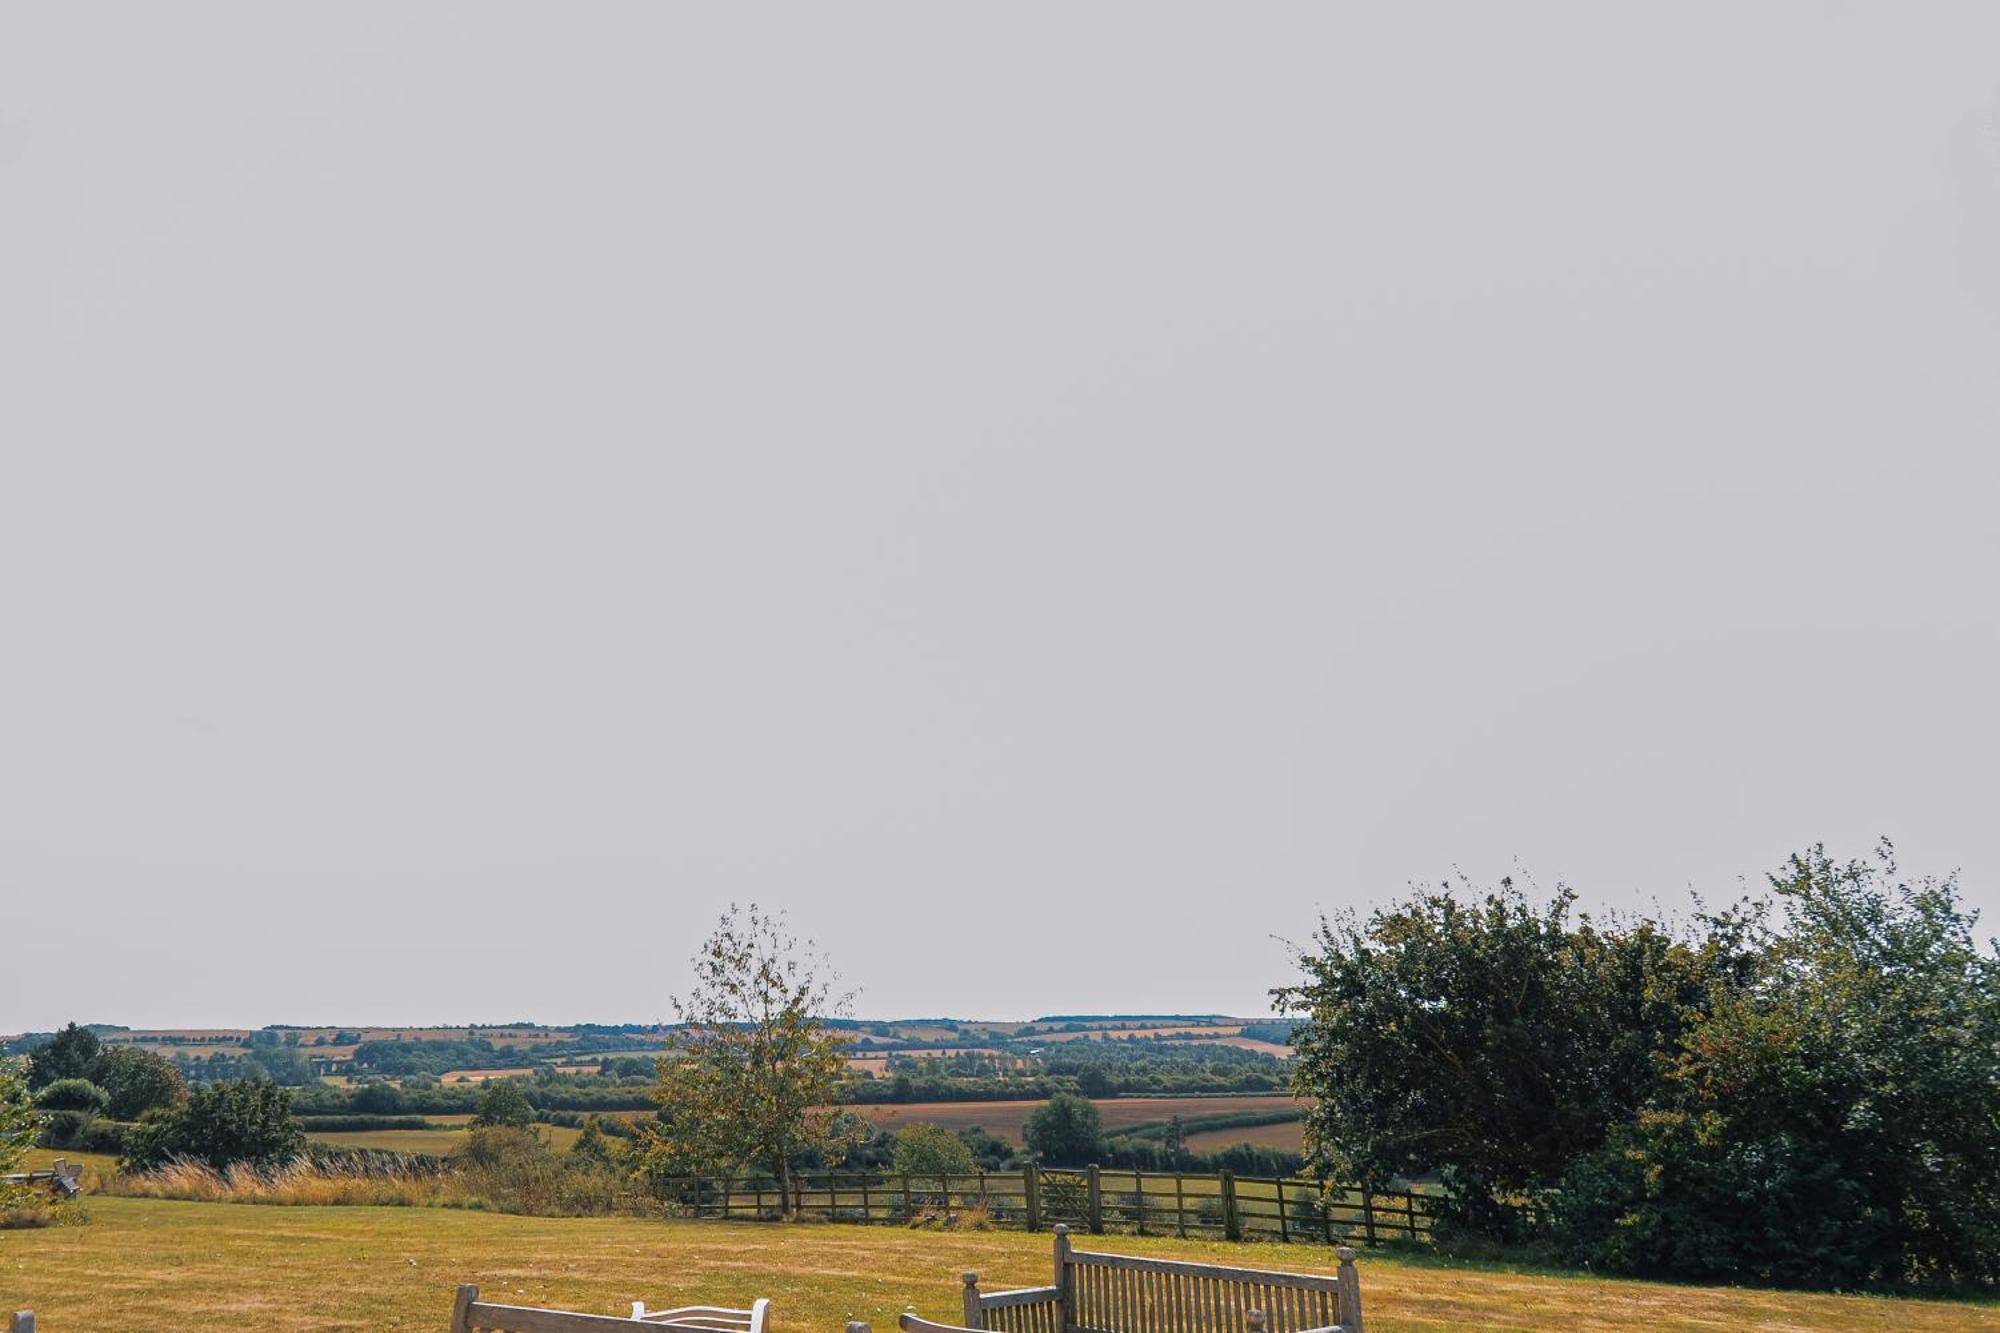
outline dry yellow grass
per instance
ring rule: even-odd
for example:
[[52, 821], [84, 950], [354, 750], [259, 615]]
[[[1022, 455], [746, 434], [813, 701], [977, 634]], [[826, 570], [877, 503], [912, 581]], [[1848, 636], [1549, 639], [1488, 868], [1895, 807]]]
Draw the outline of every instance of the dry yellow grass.
[[[936, 1319], [955, 1316], [961, 1270], [977, 1269], [990, 1287], [1046, 1282], [1049, 1239], [1017, 1232], [949, 1233], [809, 1224], [791, 1226], [610, 1219], [551, 1219], [417, 1208], [266, 1207], [95, 1197], [90, 1226], [10, 1234], [0, 1241], [0, 1309], [35, 1308], [47, 1333], [190, 1327], [300, 1333], [306, 1330], [443, 1330], [456, 1283], [472, 1281], [496, 1299], [611, 1313], [638, 1297], [659, 1305], [698, 1299], [736, 1304], [767, 1295], [787, 1333], [836, 1333], [850, 1317], [887, 1331], [906, 1307]], [[1672, 1286], [1439, 1267], [1371, 1255], [1362, 1260], [1369, 1326], [1379, 1333], [1476, 1328], [1597, 1333], [1614, 1330], [1872, 1330], [1888, 1325], [1924, 1333], [2000, 1327], [1996, 1306]], [[1114, 1238], [1104, 1248], [1278, 1268], [1322, 1268], [1331, 1256], [1318, 1248]]]

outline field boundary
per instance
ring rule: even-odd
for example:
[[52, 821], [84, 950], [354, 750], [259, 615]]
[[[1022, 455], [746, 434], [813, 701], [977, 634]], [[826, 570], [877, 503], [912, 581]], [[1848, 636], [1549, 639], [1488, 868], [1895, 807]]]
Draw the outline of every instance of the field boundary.
[[1302, 1177], [1247, 1177], [1226, 1171], [1210, 1174], [1161, 1172], [1094, 1166], [1066, 1170], [1031, 1165], [1019, 1169], [942, 1175], [872, 1171], [795, 1173], [789, 1190], [772, 1178], [680, 1175], [651, 1178], [653, 1189], [691, 1218], [722, 1220], [777, 1220], [785, 1216], [859, 1224], [914, 1225], [929, 1221], [948, 1226], [979, 1220], [1008, 1229], [1040, 1231], [1060, 1223], [1090, 1232], [1334, 1244], [1430, 1241], [1440, 1209], [1439, 1199], [1411, 1190], [1365, 1190]]

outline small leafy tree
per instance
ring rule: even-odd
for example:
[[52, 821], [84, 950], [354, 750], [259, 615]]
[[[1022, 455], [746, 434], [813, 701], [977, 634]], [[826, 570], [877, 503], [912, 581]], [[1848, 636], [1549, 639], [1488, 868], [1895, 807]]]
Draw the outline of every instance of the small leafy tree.
[[917, 1123], [897, 1132], [893, 1158], [894, 1169], [899, 1173], [915, 1176], [938, 1178], [948, 1175], [969, 1175], [977, 1169], [972, 1151], [963, 1139], [941, 1126], [929, 1123]]
[[1024, 1127], [1024, 1137], [1028, 1146], [1042, 1162], [1060, 1166], [1079, 1166], [1101, 1161], [1106, 1154], [1107, 1146], [1100, 1113], [1091, 1101], [1074, 1093], [1059, 1093], [1030, 1115]]
[[754, 1164], [783, 1184], [783, 1209], [792, 1209], [790, 1183], [793, 1160], [811, 1155], [826, 1165], [837, 1164], [858, 1137], [851, 1120], [828, 1110], [846, 1084], [845, 1038], [822, 1020], [847, 1014], [852, 994], [834, 990], [837, 979], [824, 956], [791, 934], [781, 914], [767, 914], [752, 903], [746, 910], [731, 906], [694, 960], [690, 992], [672, 1001], [679, 1024], [675, 1050], [658, 1059], [654, 1099], [662, 1107], [659, 1122], [649, 1127], [640, 1151], [641, 1168], [654, 1177], [734, 1171]]
[[520, 1128], [533, 1124], [535, 1113], [533, 1107], [519, 1087], [511, 1080], [492, 1080], [481, 1094], [476, 1105], [473, 1124], [481, 1126], [506, 1126]]
[[121, 1166], [129, 1170], [144, 1170], [181, 1157], [198, 1160], [219, 1171], [243, 1162], [262, 1169], [282, 1165], [299, 1156], [305, 1149], [304, 1133], [292, 1112], [289, 1093], [266, 1080], [217, 1084], [196, 1089], [180, 1109], [150, 1112], [128, 1136]]

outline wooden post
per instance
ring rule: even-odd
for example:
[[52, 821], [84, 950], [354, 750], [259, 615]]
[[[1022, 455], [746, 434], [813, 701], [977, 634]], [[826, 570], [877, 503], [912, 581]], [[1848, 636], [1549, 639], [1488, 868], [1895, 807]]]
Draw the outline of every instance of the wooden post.
[[1092, 1234], [1099, 1234], [1103, 1233], [1101, 1177], [1100, 1168], [1095, 1164], [1088, 1166], [1087, 1173], [1088, 1224]]
[[865, 1224], [872, 1220], [870, 1213], [869, 1184], [871, 1177], [870, 1173], [864, 1172], [861, 1177], [861, 1188], [862, 1202], [861, 1209], [863, 1216], [861, 1221]]
[[1182, 1239], [1187, 1239], [1184, 1188], [1184, 1176], [1180, 1173], [1175, 1174], [1175, 1184], [1176, 1223], [1178, 1236]]
[[1242, 1238], [1233, 1171], [1224, 1168], [1219, 1174], [1219, 1182], [1222, 1204], [1225, 1239], [1238, 1240]]
[[1039, 1189], [1038, 1169], [1032, 1162], [1022, 1168], [1024, 1205], [1027, 1229], [1031, 1231], [1039, 1230], [1040, 1224]]
[[1367, 1245], [1373, 1246], [1377, 1244], [1376, 1221], [1372, 1191], [1364, 1185], [1363, 1192], [1364, 1233]]
[[865, 1321], [849, 1321], [846, 1325], [846, 1333], [872, 1333], [870, 1324]]
[[1273, 1181], [1276, 1195], [1281, 1243], [1289, 1244], [1289, 1226], [1283, 1180], [1281, 1176]]
[[35, 1317], [32, 1311], [22, 1310], [11, 1315], [10, 1324], [11, 1333], [34, 1333], [35, 1327]]
[[902, 1175], [903, 1219], [907, 1223], [915, 1218], [911, 1177], [907, 1172]]
[[974, 1271], [967, 1271], [961, 1276], [964, 1285], [963, 1300], [963, 1327], [976, 1330], [983, 1328], [978, 1288], [978, 1274]]
[[1066, 1328], [1073, 1323], [1070, 1275], [1070, 1258], [1071, 1244], [1067, 1225], [1058, 1223], [1054, 1226], [1053, 1245], [1053, 1272], [1052, 1285], [1057, 1289], [1062, 1327]]
[[1354, 1261], [1357, 1252], [1351, 1247], [1343, 1246], [1336, 1250], [1340, 1263], [1337, 1271], [1338, 1285], [1336, 1300], [1336, 1311], [1339, 1325], [1344, 1333], [1363, 1333], [1362, 1310], [1357, 1271]]
[[[473, 1333], [473, 1326], [471, 1322], [471, 1306], [478, 1301], [478, 1289], [476, 1285], [467, 1284], [458, 1286], [451, 1326], [452, 1333]], [[32, 1333], [32, 1323], [28, 1332]]]

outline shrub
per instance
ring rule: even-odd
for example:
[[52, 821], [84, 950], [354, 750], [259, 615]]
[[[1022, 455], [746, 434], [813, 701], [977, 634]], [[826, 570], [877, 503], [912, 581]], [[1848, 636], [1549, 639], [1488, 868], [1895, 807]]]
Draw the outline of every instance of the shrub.
[[35, 1095], [35, 1104], [45, 1110], [102, 1113], [108, 1109], [110, 1102], [109, 1094], [96, 1084], [82, 1078], [64, 1078], [46, 1084]]
[[281, 1165], [301, 1155], [305, 1145], [304, 1134], [292, 1113], [287, 1092], [266, 1080], [219, 1084], [197, 1089], [180, 1109], [152, 1111], [129, 1132], [121, 1167], [142, 1172], [181, 1158], [193, 1159], [221, 1171], [243, 1162], [259, 1168]]
[[519, 1087], [511, 1080], [497, 1080], [490, 1083], [479, 1099], [473, 1123], [478, 1126], [502, 1126], [523, 1127], [533, 1122], [535, 1110]]
[[898, 1173], [938, 1178], [948, 1174], [970, 1174], [977, 1170], [971, 1150], [961, 1138], [940, 1126], [919, 1122], [898, 1132], [895, 1137], [894, 1168]]

